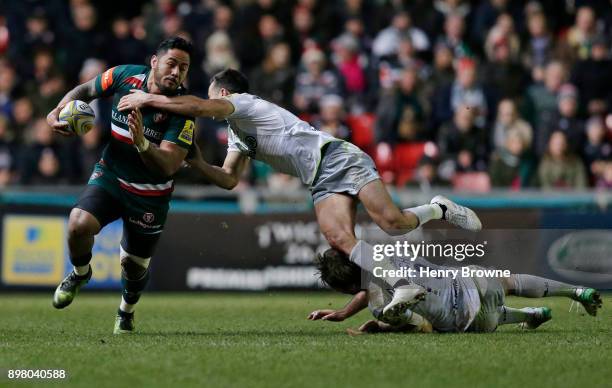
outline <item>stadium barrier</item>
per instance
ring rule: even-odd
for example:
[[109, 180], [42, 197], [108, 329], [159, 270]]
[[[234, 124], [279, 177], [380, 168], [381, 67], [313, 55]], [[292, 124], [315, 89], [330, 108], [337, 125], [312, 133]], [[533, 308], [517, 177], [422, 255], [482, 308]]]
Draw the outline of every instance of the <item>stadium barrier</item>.
[[[187, 187], [177, 191], [163, 235], [151, 265], [152, 277], [149, 289], [161, 291], [305, 289], [321, 288], [311, 261], [316, 253], [326, 248], [327, 243], [320, 233], [306, 191], [295, 192], [284, 195], [262, 191], [224, 192], [218, 190]], [[477, 210], [485, 226], [489, 245], [498, 247], [492, 259], [483, 264], [523, 272], [533, 273], [608, 289], [612, 283], [612, 230], [612, 211], [607, 208], [609, 194], [592, 192], [574, 193], [546, 193], [534, 192], [518, 193], [498, 192], [482, 195], [445, 193]], [[66, 245], [66, 228], [69, 211], [78, 194], [78, 189], [57, 187], [51, 192], [46, 188], [7, 191], [0, 194], [1, 239], [0, 264], [1, 290], [50, 289], [56, 286], [71, 268]], [[101, 290], [120, 289], [119, 243], [123, 224], [119, 220], [109, 225], [97, 236], [92, 259], [94, 275], [88, 287]], [[432, 196], [418, 191], [401, 190], [392, 192], [396, 202], [404, 207], [426, 202]], [[577, 264], [598, 269], [595, 277], [572, 273], [572, 266]], [[358, 230], [364, 231], [376, 228], [361, 211], [358, 220]], [[519, 240], [520, 252], [505, 248], [511, 239]], [[446, 228], [442, 222], [431, 222], [426, 229]]]

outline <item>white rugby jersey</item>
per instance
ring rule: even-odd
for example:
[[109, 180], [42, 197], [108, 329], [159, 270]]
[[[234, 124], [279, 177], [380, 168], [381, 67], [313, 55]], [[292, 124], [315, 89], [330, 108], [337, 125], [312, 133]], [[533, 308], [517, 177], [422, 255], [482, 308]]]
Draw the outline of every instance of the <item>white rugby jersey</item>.
[[304, 184], [310, 185], [314, 179], [321, 157], [321, 147], [327, 143], [340, 140], [325, 132], [318, 131], [309, 124], [288, 111], [272, 103], [247, 93], [237, 93], [226, 97], [234, 106], [234, 112], [225, 119], [229, 122], [228, 133], [228, 152], [236, 151], [272, 166], [276, 171], [299, 177]]
[[[435, 330], [444, 332], [465, 331], [473, 321], [480, 308], [480, 299], [475, 285], [472, 279], [458, 276], [456, 281], [446, 277], [438, 278], [415, 277], [408, 280], [424, 288], [427, 292], [425, 299], [412, 307], [412, 311], [427, 319], [432, 325]], [[374, 316], [378, 317], [382, 314], [382, 310], [392, 299], [392, 295], [381, 279], [373, 279], [368, 284], [368, 307]], [[438, 270], [450, 267], [434, 265], [422, 258], [418, 258], [414, 261], [399, 258], [391, 260], [395, 268], [413, 268], [418, 274], [420, 266]]]

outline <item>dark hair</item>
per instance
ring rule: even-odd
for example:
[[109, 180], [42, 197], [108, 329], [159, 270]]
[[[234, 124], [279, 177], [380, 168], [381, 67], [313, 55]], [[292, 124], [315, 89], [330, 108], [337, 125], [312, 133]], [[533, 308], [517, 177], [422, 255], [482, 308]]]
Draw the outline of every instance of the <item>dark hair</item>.
[[320, 279], [326, 284], [336, 290], [348, 293], [354, 293], [361, 288], [361, 269], [355, 263], [351, 262], [345, 254], [335, 249], [331, 248], [315, 257], [314, 263], [319, 273]]
[[161, 42], [157, 48], [156, 53], [157, 56], [161, 56], [171, 49], [178, 49], [184, 51], [189, 54], [190, 59], [194, 51], [192, 43], [180, 37], [171, 37]]
[[211, 83], [215, 82], [217, 88], [223, 88], [227, 89], [231, 93], [247, 93], [249, 90], [249, 84], [248, 80], [244, 74], [237, 70], [228, 68], [215, 74], [211, 79]]

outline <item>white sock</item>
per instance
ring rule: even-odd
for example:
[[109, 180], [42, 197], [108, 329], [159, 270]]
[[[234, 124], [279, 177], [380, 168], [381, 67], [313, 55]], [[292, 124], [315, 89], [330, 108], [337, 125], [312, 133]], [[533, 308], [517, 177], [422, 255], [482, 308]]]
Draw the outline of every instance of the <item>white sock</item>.
[[79, 276], [83, 276], [87, 274], [89, 271], [89, 269], [90, 265], [88, 264], [84, 266], [73, 266], [73, 269], [75, 273]]
[[[381, 261], [374, 261], [373, 246], [362, 240], [359, 240], [352, 250], [349, 259], [361, 268], [371, 274], [373, 274], [374, 268], [378, 267], [389, 270], [397, 270], [387, 258]], [[380, 277], [390, 286], [393, 287], [401, 280], [406, 280], [402, 277], [388, 276], [388, 272], [383, 272], [384, 276]]]
[[121, 311], [128, 313], [133, 313], [135, 309], [135, 304], [128, 304], [122, 297], [121, 300], [120, 307], [119, 307]]
[[442, 208], [437, 204], [427, 204], [402, 210], [402, 212], [409, 212], [414, 214], [417, 218], [419, 222], [419, 226], [423, 225], [433, 219], [441, 219], [443, 215]]

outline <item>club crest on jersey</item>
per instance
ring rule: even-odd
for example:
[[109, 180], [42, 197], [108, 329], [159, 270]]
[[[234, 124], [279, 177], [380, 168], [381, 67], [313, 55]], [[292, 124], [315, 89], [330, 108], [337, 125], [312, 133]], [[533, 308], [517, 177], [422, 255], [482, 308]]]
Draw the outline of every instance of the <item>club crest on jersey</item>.
[[154, 114], [153, 119], [154, 123], [158, 124], [167, 119], [167, 114], [163, 112], [159, 112]]
[[142, 218], [146, 223], [150, 223], [154, 221], [154, 214], [149, 212], [145, 213], [144, 213]]
[[128, 77], [124, 82], [134, 88], [141, 88], [141, 87], [146, 76], [146, 74], [139, 74]]

